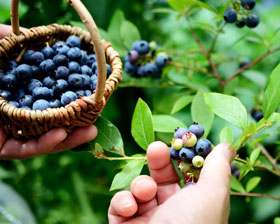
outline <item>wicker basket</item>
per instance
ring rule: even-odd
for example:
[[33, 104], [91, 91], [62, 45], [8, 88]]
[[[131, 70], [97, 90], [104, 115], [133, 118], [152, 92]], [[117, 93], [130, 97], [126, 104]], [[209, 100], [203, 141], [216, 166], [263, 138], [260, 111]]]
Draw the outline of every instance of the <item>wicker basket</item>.
[[[25, 51], [29, 49], [37, 50], [44, 46], [47, 41], [50, 45], [59, 40], [65, 40], [68, 36], [73, 34], [79, 36], [83, 44], [89, 51], [94, 49], [97, 58], [98, 74], [98, 80], [96, 89], [91, 96], [81, 98], [74, 101], [63, 107], [57, 108], [49, 108], [42, 111], [36, 110], [28, 110], [9, 105], [7, 101], [0, 97], [0, 108], [1, 126], [6, 133], [17, 138], [30, 138], [37, 137], [56, 127], [63, 127], [67, 132], [71, 132], [76, 127], [87, 126], [95, 122], [110, 96], [121, 80], [122, 68], [122, 64], [119, 55], [111, 46], [111, 44], [101, 39], [97, 28], [90, 14], [80, 0], [68, 0], [80, 16], [87, 28], [89, 33], [79, 28], [66, 25], [62, 25], [54, 24], [46, 26], [41, 26], [22, 31], [19, 30], [18, 11], [18, 0], [12, 0], [11, 9], [11, 19], [13, 31], [10, 36], [0, 40], [0, 61], [11, 60], [19, 60]], [[106, 60], [112, 69], [112, 74], [106, 79]]]

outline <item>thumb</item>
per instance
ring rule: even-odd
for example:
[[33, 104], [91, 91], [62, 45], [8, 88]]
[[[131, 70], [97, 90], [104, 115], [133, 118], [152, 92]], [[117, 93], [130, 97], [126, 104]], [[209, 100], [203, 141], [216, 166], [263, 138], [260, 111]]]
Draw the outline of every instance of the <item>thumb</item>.
[[203, 166], [198, 183], [202, 187], [206, 187], [212, 189], [218, 189], [222, 190], [223, 187], [227, 192], [229, 189], [231, 172], [230, 168], [230, 164], [234, 158], [235, 154], [235, 149], [228, 143], [219, 143], [221, 144], [217, 145], [207, 157]]

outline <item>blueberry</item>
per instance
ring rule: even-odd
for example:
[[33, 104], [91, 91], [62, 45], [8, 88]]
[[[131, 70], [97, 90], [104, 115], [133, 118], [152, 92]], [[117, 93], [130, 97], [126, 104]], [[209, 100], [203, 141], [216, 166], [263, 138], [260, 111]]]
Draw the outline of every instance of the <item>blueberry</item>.
[[81, 76], [83, 81], [83, 89], [85, 89], [90, 88], [91, 83], [91, 79], [90, 76], [82, 74]]
[[242, 20], [238, 21], [235, 22], [236, 27], [241, 28], [243, 28], [246, 24], [245, 20], [243, 17]]
[[199, 139], [197, 142], [196, 147], [195, 145], [195, 150], [198, 155], [205, 157], [210, 153], [212, 149], [212, 145], [210, 141], [207, 139]]
[[51, 89], [50, 89], [46, 87], [36, 87], [32, 92], [32, 96], [35, 100], [40, 99], [47, 99], [47, 100], [52, 98], [52, 93]]
[[59, 79], [57, 80], [56, 80], [53, 86], [53, 90], [55, 95], [60, 95], [62, 92], [66, 92], [68, 88], [68, 82], [63, 79]]
[[82, 51], [77, 47], [72, 47], [67, 53], [67, 55], [70, 60], [79, 61], [82, 57]]
[[133, 50], [137, 51], [140, 55], [144, 55], [148, 53], [150, 50], [150, 46], [148, 42], [144, 40], [138, 40], [140, 41], [135, 41], [132, 45], [132, 50]]
[[136, 67], [133, 63], [132, 65], [128, 60], [125, 64], [124, 68], [125, 72], [129, 73], [130, 75], [134, 75], [135, 74], [137, 70], [137, 65]]
[[188, 129], [184, 128], [178, 128], [175, 130], [174, 137], [175, 138], [182, 138], [184, 135], [185, 134], [189, 132]]
[[147, 63], [144, 68], [145, 74], [153, 77], [158, 73], [158, 69], [156, 65], [154, 63], [150, 62], [151, 63]]
[[[95, 63], [93, 63], [92, 67], [92, 71], [93, 73], [98, 74], [97, 63], [96, 61]], [[108, 77], [112, 72], [112, 70], [109, 64], [106, 64], [106, 73]]]
[[55, 51], [55, 54], [60, 55], [67, 55], [67, 52], [71, 49], [66, 45], [61, 45], [57, 46], [57, 47]]
[[204, 132], [204, 128], [199, 124], [195, 122], [189, 127], [189, 132], [191, 132], [196, 135], [197, 138], [199, 138], [203, 136]]
[[91, 86], [90, 84], [91, 90], [95, 90], [97, 85], [97, 75], [95, 74], [90, 77], [91, 81]]
[[82, 67], [81, 65], [81, 73], [84, 74], [91, 76], [92, 75], [92, 71], [87, 65], [83, 65]]
[[27, 63], [30, 63], [30, 56], [35, 52], [32, 50], [27, 50], [23, 55], [23, 61]]
[[45, 47], [41, 50], [41, 52], [44, 56], [46, 59], [51, 59], [55, 56], [55, 52], [51, 47], [47, 46]]
[[40, 99], [36, 101], [33, 103], [32, 109], [35, 110], [44, 110], [48, 108], [50, 108], [50, 106], [49, 102], [43, 99]]
[[54, 55], [53, 62], [57, 67], [60, 66], [68, 66], [68, 60], [69, 62], [68, 58], [64, 55], [56, 55], [55, 57]]
[[137, 74], [136, 72], [137, 76], [138, 77], [145, 77], [146, 76], [145, 71], [145, 66], [144, 65], [140, 65], [137, 69]]
[[238, 179], [240, 175], [240, 170], [236, 170], [233, 174], [234, 177]]
[[85, 91], [85, 96], [89, 96], [92, 95], [92, 91], [90, 90], [85, 90], [84, 93]]
[[87, 63], [87, 56], [86, 52], [82, 50], [81, 53], [81, 57], [79, 61], [80, 64], [82, 65], [86, 65]]
[[157, 56], [156, 59], [156, 65], [160, 68], [161, 68], [165, 67], [168, 61], [169, 60], [165, 57], [161, 56]]
[[5, 100], [9, 101], [12, 97], [12, 96], [11, 92], [10, 92], [6, 90], [0, 90], [0, 96], [4, 98]]
[[1, 89], [4, 85], [3, 83], [4, 73], [3, 72], [0, 72], [0, 87]]
[[251, 113], [252, 116], [257, 123], [259, 121], [263, 118], [263, 114], [261, 110], [253, 110]]
[[71, 61], [70, 63], [69, 61], [68, 67], [70, 75], [72, 73], [79, 73], [80, 71], [80, 67], [79, 63], [75, 62], [76, 61]]
[[92, 72], [95, 74], [97, 74], [97, 62], [95, 62], [93, 63], [91, 69], [92, 67]]
[[[53, 60], [49, 59], [46, 59], [46, 60], [40, 63], [39, 67], [41, 72], [46, 75], [52, 75], [54, 72], [56, 68], [56, 67]], [[61, 55], [58, 55], [54, 57], [60, 56]]]
[[32, 74], [33, 77], [35, 77], [39, 75], [40, 71], [40, 70], [38, 66], [33, 66], [35, 65], [31, 66]]
[[181, 160], [185, 162], [191, 162], [192, 160], [195, 155], [195, 153], [193, 149], [185, 147], [184, 147], [179, 151], [179, 155], [180, 159]]
[[15, 107], [19, 108], [19, 103], [16, 101], [9, 101], [8, 103], [11, 105], [15, 106]]
[[76, 47], [80, 48], [81, 44], [81, 41], [78, 36], [74, 35], [69, 36], [66, 40], [66, 44], [71, 47]]
[[43, 85], [39, 80], [35, 79], [31, 79], [29, 85], [28, 83], [28, 87], [27, 88], [29, 93], [33, 93], [31, 92], [37, 87], [42, 87]]
[[91, 54], [87, 56], [87, 64], [90, 68], [95, 61], [96, 63], [96, 55], [95, 54]]
[[68, 79], [68, 83], [71, 88], [75, 89], [79, 89], [83, 88], [83, 77], [79, 74], [74, 73], [74, 74], [69, 75]]
[[253, 14], [253, 15], [248, 16], [245, 20], [246, 26], [250, 28], [254, 28], [258, 25], [260, 21], [258, 16]]
[[10, 71], [14, 69], [18, 66], [18, 63], [16, 61], [12, 60], [11, 61], [7, 61], [9, 62], [5, 64], [5, 66], [4, 70], [6, 71]]
[[246, 66], [251, 63], [249, 59], [245, 59], [241, 61], [239, 65], [239, 68], [241, 68], [245, 66]]
[[23, 64], [19, 65], [16, 69], [16, 74], [19, 79], [27, 81], [25, 80], [28, 80], [32, 78], [32, 70], [31, 66], [30, 66], [26, 64]]
[[256, 1], [254, 0], [241, 0], [241, 4], [245, 9], [249, 10], [253, 9], [256, 3]]
[[25, 95], [19, 99], [19, 103], [21, 107], [26, 106], [31, 107], [33, 102], [33, 97], [30, 95]]
[[85, 94], [84, 90], [78, 90], [75, 92], [78, 98], [80, 98], [84, 96], [85, 96]]
[[54, 84], [55, 80], [49, 76], [48, 76], [44, 78], [43, 81], [43, 85], [49, 88], [52, 88]]
[[225, 11], [224, 16], [224, 20], [228, 23], [234, 23], [237, 19], [237, 12], [233, 9], [229, 9]]
[[111, 75], [112, 71], [112, 70], [109, 64], [106, 64], [106, 72], [107, 76]]
[[24, 89], [20, 88], [19, 88], [16, 93], [16, 100], [19, 101], [21, 97], [22, 98], [25, 94], [25, 93]]
[[17, 80], [16, 76], [11, 74], [6, 74], [8, 75], [4, 75], [4, 78], [3, 76], [2, 81], [5, 87], [6, 88], [11, 91], [15, 91], [18, 83]]
[[31, 107], [26, 106], [24, 106], [20, 108], [24, 109], [31, 110]]
[[134, 64], [135, 63], [138, 61], [139, 57], [139, 55], [137, 51], [135, 50], [131, 50], [128, 54], [128, 58], [130, 62]]
[[39, 65], [44, 59], [44, 55], [40, 52], [34, 52], [34, 53], [30, 55], [30, 61], [29, 59], [30, 63], [32, 63], [34, 65]]
[[172, 146], [170, 149], [170, 157], [175, 160], [179, 160], [180, 159], [179, 155], [179, 151], [174, 149]]
[[183, 188], [186, 188], [187, 187], [196, 185], [196, 183], [194, 182], [189, 182], [185, 183]]
[[66, 45], [67, 44], [63, 41], [59, 41], [55, 43], [52, 47], [54, 51], [56, 50], [58, 46]]
[[70, 103], [71, 102], [76, 100], [77, 99], [77, 95], [73, 92], [72, 91], [68, 91], [64, 93], [63, 93], [61, 97], [61, 101], [62, 105], [65, 105]]
[[237, 170], [238, 170], [235, 164], [233, 162], [230, 167], [231, 167], [231, 174], [232, 174]]
[[54, 100], [53, 100], [49, 102], [50, 106], [50, 108], [57, 108], [61, 107], [61, 103], [60, 100], [56, 99]]
[[69, 74], [69, 69], [67, 67], [63, 66], [60, 66], [56, 69], [55, 74], [55, 78], [58, 79], [67, 79], [67, 78]]

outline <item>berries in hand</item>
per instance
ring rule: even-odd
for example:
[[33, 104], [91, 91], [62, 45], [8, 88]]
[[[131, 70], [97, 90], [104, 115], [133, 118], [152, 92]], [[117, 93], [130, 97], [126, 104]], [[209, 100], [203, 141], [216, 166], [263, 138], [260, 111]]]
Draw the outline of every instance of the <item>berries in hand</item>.
[[180, 162], [179, 166], [177, 167], [180, 169], [181, 173], [184, 173], [185, 174], [191, 170], [191, 164], [190, 163]]
[[173, 138], [171, 142], [171, 146], [176, 150], [179, 150], [184, 146], [183, 141], [181, 138]]
[[196, 183], [194, 182], [189, 182], [185, 183], [183, 188], [187, 188], [185, 187], [196, 185]]
[[191, 162], [193, 158], [195, 155], [195, 153], [193, 149], [185, 147], [184, 147], [180, 150], [179, 154], [180, 160], [184, 161], [185, 162]]
[[205, 157], [210, 153], [212, 149], [212, 145], [210, 141], [207, 139], [199, 139], [197, 142], [196, 147], [195, 145], [195, 150], [198, 155]]
[[193, 163], [194, 167], [199, 168], [203, 166], [204, 162], [204, 158], [202, 156], [198, 155], [194, 156], [192, 160], [192, 165]]
[[248, 10], [249, 10], [253, 9], [256, 3], [256, 1], [254, 0], [241, 0], [241, 3], [242, 7], [243, 7]]
[[184, 128], [178, 128], [175, 130], [174, 137], [175, 138], [182, 138], [184, 134], [188, 133], [189, 132], [188, 129]]
[[202, 137], [204, 133], [204, 128], [199, 124], [195, 122], [189, 127], [189, 132], [193, 133], [198, 138]]
[[171, 158], [175, 160], [179, 160], [180, 159], [179, 155], [179, 151], [175, 149], [172, 147], [170, 149], [170, 154]]
[[250, 28], [254, 28], [258, 25], [260, 21], [258, 16], [253, 14], [254, 15], [249, 15], [245, 20], [246, 26]]
[[189, 133], [184, 134], [182, 138], [183, 144], [188, 147], [192, 147], [197, 143], [197, 139], [196, 135], [191, 132], [187, 132]]
[[224, 20], [228, 23], [234, 23], [237, 19], [237, 12], [233, 9], [227, 9], [225, 13], [224, 14]]

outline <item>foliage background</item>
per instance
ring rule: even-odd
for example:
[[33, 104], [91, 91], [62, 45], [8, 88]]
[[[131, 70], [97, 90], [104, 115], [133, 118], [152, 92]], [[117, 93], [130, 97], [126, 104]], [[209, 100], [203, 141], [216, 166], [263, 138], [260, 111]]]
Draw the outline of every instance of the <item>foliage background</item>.
[[[85, 223], [107, 223], [107, 211], [113, 192], [109, 192], [110, 185], [121, 164], [120, 162], [95, 159], [93, 155], [86, 152], [76, 152], [71, 151], [29, 159], [24, 161], [0, 161], [0, 180], [14, 189], [29, 205], [37, 223], [48, 224]], [[117, 1], [109, 0], [83, 0], [84, 3], [92, 14], [98, 26], [106, 31], [111, 19], [116, 10], [122, 10], [126, 18], [137, 26], [143, 39], [150, 41], [155, 40], [166, 48], [173, 57], [183, 63], [190, 63], [189, 56], [182, 53], [198, 48], [191, 35], [183, 18], [177, 20], [173, 14], [154, 14], [151, 9], [158, 7], [168, 7], [164, 0], [121, 0]], [[219, 72], [226, 78], [238, 68], [239, 61], [245, 58], [253, 59], [265, 51], [265, 47], [259, 36], [271, 37], [280, 28], [279, 18], [280, 6], [279, 2], [271, 0], [259, 1], [255, 10], [261, 19], [261, 25], [253, 32], [248, 29], [238, 29], [233, 26], [226, 26], [225, 33], [218, 38], [216, 59], [236, 58], [236, 60], [225, 60], [219, 68]], [[162, 107], [169, 102], [160, 101], [164, 95], [183, 89], [183, 87], [176, 87], [162, 88], [153, 87], [147, 88], [118, 88], [109, 101], [102, 115], [114, 123], [119, 129], [124, 140], [126, 154], [130, 155], [143, 152], [133, 139], [130, 132], [132, 115], [139, 96], [148, 103], [154, 114], [163, 113]], [[20, 8], [21, 20], [21, 26], [29, 27], [54, 23], [69, 24], [79, 20], [77, 14], [62, 0], [40, 0], [34, 1], [22, 0]], [[250, 74], [241, 75], [235, 88], [227, 88], [228, 93], [237, 96], [246, 107], [248, 111], [258, 105], [258, 100], [262, 95], [266, 82], [272, 70], [279, 62], [280, 53], [275, 53], [248, 71]], [[231, 201], [231, 208], [230, 223], [272, 223], [274, 217], [280, 214], [280, 202], [265, 198], [248, 198], [232, 196]], [[279, 178], [262, 172], [256, 174], [262, 178], [262, 183], [255, 189], [257, 191], [280, 196]], [[217, 82], [200, 74], [192, 74], [190, 83], [195, 84], [195, 88], [188, 88], [191, 93], [201, 89], [221, 92]], [[229, 124], [216, 116], [209, 137], [216, 145], [219, 141], [218, 137], [222, 128]], [[208, 25], [196, 23], [195, 28], [205, 44], [209, 47], [212, 34]], [[272, 153], [279, 148], [279, 126], [273, 129], [272, 137], [266, 140], [265, 144]], [[9, 24], [9, 14], [10, 0], [1, 0], [0, 5], [0, 23]], [[179, 112], [172, 115], [187, 124], [192, 122], [189, 105]], [[195, 15], [194, 20], [213, 24], [209, 19], [210, 14], [205, 9]], [[204, 0], [209, 4], [218, 9], [226, 1]], [[190, 74], [188, 70], [172, 69], [168, 73]], [[9, 197], [0, 189], [0, 201], [8, 202]], [[276, 34], [273, 38], [269, 39], [271, 44], [279, 43], [280, 36]], [[17, 217], [21, 214], [17, 209], [9, 208], [8, 210]], [[204, 67], [204, 61], [198, 55], [197, 60], [198, 66]], [[11, 223], [4, 220], [0, 209], [0, 223]], [[157, 135], [157, 139], [163, 139], [162, 135]], [[240, 152], [246, 155], [246, 148]], [[142, 171], [147, 174], [147, 168]], [[127, 49], [122, 49], [125, 54]]]

